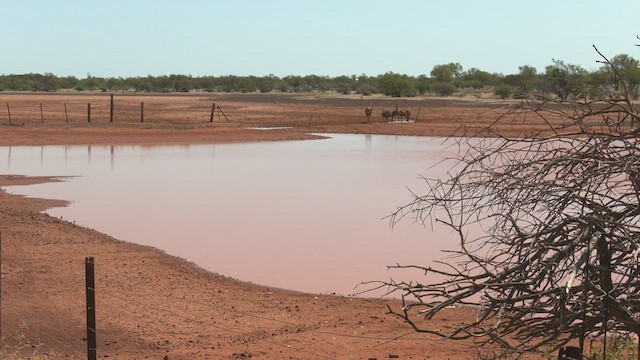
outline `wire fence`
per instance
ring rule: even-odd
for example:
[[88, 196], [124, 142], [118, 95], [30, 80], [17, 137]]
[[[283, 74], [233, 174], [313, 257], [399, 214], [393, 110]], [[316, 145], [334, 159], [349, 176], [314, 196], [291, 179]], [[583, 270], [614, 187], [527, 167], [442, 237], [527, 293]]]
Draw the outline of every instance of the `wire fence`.
[[[239, 341], [247, 336], [247, 327], [255, 326], [249, 332], [265, 331], [250, 321], [239, 323], [242, 318], [258, 320], [262, 323], [272, 323], [300, 329], [301, 324], [263, 314], [266, 304], [248, 299], [243, 299], [263, 308], [256, 313], [242, 310], [229, 304], [225, 317], [235, 319], [236, 326], [225, 325], [219, 319], [200, 316], [200, 309], [213, 306], [211, 303], [170, 293], [158, 294], [158, 297], [171, 302], [171, 307], [157, 306], [147, 303], [142, 303], [134, 296], [102, 291], [99, 295], [101, 305], [111, 303], [130, 311], [154, 312], [162, 314], [161, 318], [172, 319], [194, 324], [203, 329], [216, 329], [223, 333], [225, 338]], [[75, 314], [76, 328], [61, 329], [40, 321], [37, 326], [30, 325], [27, 319], [13, 331], [3, 331], [0, 341], [0, 358], [19, 358], [35, 354], [37, 358], [49, 356], [71, 358], [86, 358], [86, 338], [82, 338], [78, 335], [85, 325], [79, 320], [83, 314]], [[270, 345], [298, 353], [302, 358], [333, 359], [341, 358], [333, 355], [319, 352], [318, 348], [334, 349], [345, 345], [343, 339], [369, 341], [375, 341], [373, 348], [383, 346], [391, 342], [419, 341], [426, 345], [447, 342], [452, 350], [467, 354], [471, 360], [476, 353], [478, 359], [490, 359], [495, 357], [480, 354], [482, 350], [470, 343], [449, 340], [424, 336], [410, 330], [400, 335], [392, 336], [388, 334], [358, 335], [316, 328], [309, 326], [303, 330], [315, 335], [311, 339], [292, 341], [284, 339], [279, 340], [266, 337], [255, 340]], [[526, 355], [539, 359], [540, 353], [521, 351], [497, 351], [501, 354], [498, 358], [505, 359], [507, 354], [516, 357]], [[47, 317], [53, 319], [58, 323], [73, 317], [71, 311], [63, 313], [46, 313]], [[100, 333], [109, 333], [111, 324], [107, 320], [97, 324]], [[37, 353], [40, 347], [44, 348], [57, 347], [56, 353]], [[412, 356], [428, 356], [423, 350], [417, 350]], [[185, 315], [176, 310], [184, 307], [189, 315]], [[25, 314], [25, 320], [30, 316], [45, 315], [44, 314]], [[167, 331], [165, 335], [176, 335], [175, 331]], [[146, 323], [142, 322], [137, 327], [145, 327]], [[171, 329], [169, 325], [171, 320], [167, 320], [167, 329]], [[222, 339], [209, 339], [213, 343]], [[346, 347], [345, 352], [351, 350]], [[327, 338], [334, 339], [328, 342]], [[103, 338], [101, 342], [108, 341]]]
[[228, 111], [224, 112], [215, 102], [205, 98], [187, 99], [183, 101], [172, 101], [171, 99], [118, 96], [112, 97], [104, 96], [85, 99], [74, 99], [70, 98], [58, 99], [45, 99], [41, 101], [18, 100], [14, 101], [7, 100], [0, 109], [0, 122], [10, 125], [41, 124], [116, 123], [149, 123], [172, 124], [193, 124], [210, 123], [216, 121], [230, 121], [227, 117]]
[[[419, 341], [425, 345], [419, 349], [406, 349], [415, 352], [414, 356], [426, 356], [425, 347], [447, 341], [451, 348], [460, 352], [479, 351], [473, 344], [445, 340], [417, 333], [409, 329], [405, 332], [397, 335], [386, 333], [355, 334], [351, 332], [332, 331], [330, 326], [322, 327], [277, 317], [272, 314], [273, 304], [244, 298], [240, 301], [253, 304], [255, 310], [247, 311], [231, 303], [225, 305], [222, 318], [205, 316], [205, 309], [221, 305], [200, 299], [191, 298], [169, 292], [157, 293], [157, 301], [141, 302], [137, 296], [126, 292], [118, 293], [97, 290], [97, 313], [108, 304], [125, 312], [139, 314], [133, 318], [141, 332], [154, 332], [159, 335], [157, 329], [167, 329], [162, 338], [175, 338], [176, 333], [171, 324], [176, 321], [193, 324], [200, 329], [183, 335], [191, 337], [207, 336], [212, 333], [218, 334], [219, 338], [208, 338], [212, 345], [221, 342], [243, 344], [251, 342], [267, 344], [273, 348], [296, 352], [302, 358], [332, 359], [343, 358], [341, 353], [348, 354], [351, 350], [347, 341], [366, 341], [373, 350], [392, 342]], [[0, 337], [0, 358], [22, 358], [30, 355], [75, 358], [87, 358], [87, 339], [83, 333], [85, 326], [82, 314], [75, 313], [85, 299], [79, 298], [67, 308], [51, 312], [40, 310], [36, 313], [24, 314], [24, 321], [13, 328], [9, 326], [5, 328]], [[118, 313], [112, 313], [98, 318], [97, 331], [99, 340], [98, 355], [101, 351], [101, 345], [113, 341], [110, 337], [118, 327], [112, 320]], [[312, 335], [302, 338], [291, 338], [275, 336], [252, 336], [252, 334], [272, 334], [280, 329], [290, 329], [293, 333], [304, 332]], [[33, 316], [51, 319], [50, 323], [39, 321], [37, 327], [28, 321]], [[51, 324], [70, 324], [63, 329]], [[157, 315], [150, 318], [143, 315], [151, 312]], [[154, 330], [145, 329], [150, 325], [154, 325]], [[97, 282], [96, 286], [99, 290], [102, 286]], [[56, 352], [48, 353], [53, 347]], [[157, 349], [164, 351], [163, 345]], [[318, 349], [328, 349], [326, 353]]]
[[[454, 351], [467, 354], [471, 359], [475, 353], [478, 359], [503, 358], [507, 355], [515, 357], [526, 355], [538, 358], [540, 353], [521, 351], [505, 351], [493, 349], [500, 357], [492, 357], [481, 353], [492, 352], [492, 349], [481, 349], [473, 344], [427, 336], [410, 330], [398, 335], [386, 333], [360, 334], [347, 333], [311, 326], [270, 316], [268, 310], [273, 305], [247, 298], [241, 300], [257, 306], [257, 311], [246, 311], [231, 303], [223, 305], [226, 320], [201, 315], [204, 309], [216, 306], [209, 301], [199, 300], [168, 292], [156, 295], [161, 298], [160, 304], [168, 303], [172, 306], [160, 306], [141, 302], [134, 294], [107, 292], [100, 292], [98, 296], [100, 300], [99, 305], [111, 304], [130, 312], [154, 312], [162, 315], [160, 327], [171, 329], [170, 323], [177, 320], [197, 325], [199, 329], [217, 329], [222, 338], [210, 338], [211, 345], [223, 340], [231, 342], [243, 342], [248, 334], [265, 332], [272, 333], [274, 325], [310, 333], [314, 336], [294, 341], [267, 336], [249, 340], [268, 344], [297, 353], [303, 358], [335, 359], [341, 356], [321, 352], [317, 349], [336, 349], [344, 346], [345, 353], [349, 351], [346, 341], [372, 341], [376, 343], [369, 348], [381, 347], [391, 342], [419, 341], [425, 345], [420, 349], [405, 349], [416, 352], [411, 356], [427, 356], [429, 344], [447, 342]], [[33, 316], [45, 316], [55, 324], [69, 322], [78, 324], [73, 328], [61, 329], [40, 321], [37, 327], [25, 322], [9, 333], [4, 329], [0, 338], [0, 358], [22, 357], [28, 355], [59, 356], [62, 351], [65, 357], [82, 358], [86, 355], [86, 339], [80, 336], [83, 326], [81, 319], [83, 314], [73, 314], [73, 309], [63, 309], [63, 311], [44, 314], [29, 314]], [[40, 347], [44, 349], [54, 347], [58, 349], [56, 354], [37, 353]], [[106, 321], [98, 324], [98, 332], [108, 330], [110, 324]], [[145, 328], [150, 320], [141, 318], [138, 327]], [[165, 336], [175, 336], [176, 332], [167, 330]], [[182, 334], [189, 336], [198, 336], [197, 332]], [[181, 308], [188, 309], [184, 313], [176, 310]], [[244, 317], [252, 320], [243, 321]]]
[[[232, 103], [223, 103], [225, 99], [206, 96], [118, 95], [113, 96], [105, 95], [0, 95], [0, 125], [53, 125], [97, 123], [136, 124], [146, 123], [153, 124], [184, 125], [232, 123], [240, 123], [257, 126], [266, 122], [274, 126], [284, 126], [301, 125], [305, 126], [341, 123], [368, 123], [377, 122], [400, 123], [426, 122], [435, 117], [415, 109], [403, 118], [397, 116], [393, 117], [391, 110], [387, 118], [381, 115], [382, 106], [374, 109], [357, 106], [343, 108], [341, 104], [327, 105], [305, 108], [306, 104], [298, 107], [295, 102], [288, 104], [279, 103], [277, 99], [268, 104], [273, 107], [267, 111], [258, 101], [249, 107], [244, 104]], [[370, 115], [366, 115], [365, 109], [371, 109]]]

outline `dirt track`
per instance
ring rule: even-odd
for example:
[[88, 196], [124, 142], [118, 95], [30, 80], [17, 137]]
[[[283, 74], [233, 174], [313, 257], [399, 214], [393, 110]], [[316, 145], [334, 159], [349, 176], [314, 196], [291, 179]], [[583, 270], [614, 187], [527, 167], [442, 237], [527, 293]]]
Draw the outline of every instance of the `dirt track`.
[[[120, 359], [238, 359], [242, 358], [301, 359], [329, 358], [382, 359], [397, 356], [402, 359], [444, 358], [459, 359], [473, 358], [474, 351], [469, 343], [452, 343], [414, 332], [399, 320], [386, 315], [386, 306], [400, 307], [399, 302], [305, 294], [253, 285], [206, 272], [189, 263], [151, 248], [122, 242], [105, 235], [40, 213], [44, 208], [63, 205], [60, 201], [27, 199], [0, 192], [0, 226], [2, 246], [2, 288], [1, 346], [3, 358], [49, 354], [53, 358], [85, 358], [84, 256], [96, 256], [98, 335], [99, 356]], [[309, 138], [308, 132], [344, 132], [413, 135], [452, 135], [461, 123], [479, 113], [492, 111], [500, 103], [431, 99], [350, 98], [312, 95], [207, 95], [203, 97], [157, 96], [177, 109], [204, 108], [200, 103], [218, 102], [232, 122], [206, 123], [206, 112], [198, 113], [203, 122], [178, 117], [166, 122], [138, 124], [120, 121], [83, 123], [54, 122], [41, 124], [39, 106], [34, 114], [22, 113], [24, 126], [0, 125], [0, 145], [83, 144], [139, 144], [267, 141]], [[17, 110], [23, 104], [66, 102], [86, 103], [88, 99], [69, 95], [0, 95], [0, 103], [9, 102]], [[396, 102], [402, 108], [420, 109], [420, 116], [414, 124], [381, 124], [378, 110], [394, 107]], [[422, 325], [442, 329], [474, 316], [470, 309], [447, 309], [443, 315]], [[0, 186], [52, 180], [1, 176]], [[375, 106], [374, 123], [364, 123], [364, 106]], [[274, 131], [247, 130], [256, 127], [286, 126], [293, 128]], [[129, 96], [117, 100], [139, 103], [141, 98]]]

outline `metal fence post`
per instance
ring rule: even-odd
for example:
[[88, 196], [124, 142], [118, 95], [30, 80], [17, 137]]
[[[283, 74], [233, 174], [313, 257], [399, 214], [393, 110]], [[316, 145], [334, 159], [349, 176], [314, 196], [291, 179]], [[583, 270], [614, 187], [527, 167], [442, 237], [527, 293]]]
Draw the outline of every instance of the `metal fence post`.
[[112, 92], [110, 95], [110, 122], [113, 122], [114, 120], [114, 95]]
[[95, 315], [95, 288], [94, 265], [94, 257], [85, 257], [85, 264], [86, 286], [86, 303], [87, 325], [87, 360], [96, 360], [97, 356], [96, 322]]

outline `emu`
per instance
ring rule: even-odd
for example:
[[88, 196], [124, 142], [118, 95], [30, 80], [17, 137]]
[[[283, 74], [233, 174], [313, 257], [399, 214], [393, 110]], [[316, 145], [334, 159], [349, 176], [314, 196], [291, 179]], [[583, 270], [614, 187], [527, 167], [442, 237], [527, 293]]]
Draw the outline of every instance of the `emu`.
[[385, 122], [388, 122], [391, 117], [392, 120], [392, 112], [389, 110], [384, 109], [381, 114]]
[[403, 116], [402, 111], [398, 110], [396, 105], [396, 109], [391, 112], [392, 117], [391, 115], [392, 121], [393, 121], [397, 118], [401, 119]]
[[365, 113], [367, 121], [367, 123], [370, 122], [371, 117], [373, 113], [373, 108], [371, 107], [366, 107], [365, 109]]

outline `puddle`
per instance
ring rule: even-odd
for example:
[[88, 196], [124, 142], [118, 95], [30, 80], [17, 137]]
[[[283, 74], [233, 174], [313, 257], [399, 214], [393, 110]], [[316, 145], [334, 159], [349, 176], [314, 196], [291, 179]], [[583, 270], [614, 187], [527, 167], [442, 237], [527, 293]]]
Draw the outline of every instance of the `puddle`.
[[0, 174], [79, 176], [66, 182], [10, 188], [13, 193], [74, 201], [69, 207], [52, 209], [48, 213], [106, 233], [122, 240], [156, 247], [170, 254], [185, 258], [213, 272], [260, 284], [314, 293], [352, 294], [356, 285], [363, 281], [397, 279], [424, 281], [419, 275], [387, 270], [386, 266], [396, 264], [427, 264], [444, 256], [439, 250], [451, 247], [452, 238], [447, 229], [430, 230], [406, 220], [391, 231], [386, 215], [413, 199], [406, 186], [419, 193], [425, 189], [418, 175], [441, 176], [449, 169], [444, 163], [427, 170], [447, 155], [441, 139], [420, 137], [332, 134], [329, 140], [264, 143], [166, 146], [78, 146], [0, 147]]

